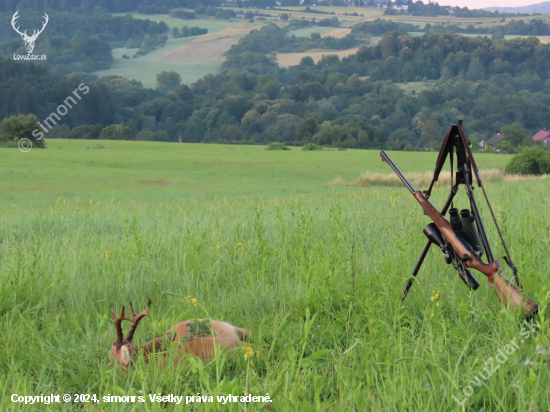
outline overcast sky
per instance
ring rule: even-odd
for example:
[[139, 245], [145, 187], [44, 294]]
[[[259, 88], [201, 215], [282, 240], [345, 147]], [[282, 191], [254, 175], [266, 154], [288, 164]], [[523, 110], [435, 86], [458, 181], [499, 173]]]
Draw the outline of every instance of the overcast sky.
[[[486, 7], [518, 7], [530, 5], [540, 3], [545, 0], [436, 0], [433, 2], [437, 2], [441, 5], [446, 5], [473, 8], [478, 9]], [[426, 5], [429, 0], [423, 0]]]

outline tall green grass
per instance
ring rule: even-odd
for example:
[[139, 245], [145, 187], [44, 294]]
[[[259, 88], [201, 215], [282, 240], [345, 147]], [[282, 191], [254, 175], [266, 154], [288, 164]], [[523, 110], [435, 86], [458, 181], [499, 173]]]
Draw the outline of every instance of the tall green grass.
[[[0, 213], [0, 407], [1, 411], [67, 410], [64, 405], [26, 406], [9, 401], [13, 392], [21, 395], [94, 393], [98, 395], [173, 394], [177, 395], [270, 394], [272, 411], [322, 411], [345, 410], [368, 411], [547, 411], [550, 407], [548, 358], [543, 349], [549, 346], [547, 307], [550, 297], [548, 248], [550, 237], [550, 222], [548, 218], [549, 182], [540, 180], [487, 186], [527, 294], [540, 305], [539, 333], [520, 344], [519, 348], [460, 408], [451, 397], [464, 398], [462, 390], [485, 367], [484, 362], [519, 334], [522, 324], [521, 314], [504, 309], [481, 274], [476, 274], [482, 286], [471, 294], [435, 248], [430, 253], [405, 303], [398, 299], [425, 241], [421, 229], [429, 222], [408, 192], [401, 188], [341, 188], [335, 191], [258, 196], [167, 197], [139, 199], [85, 198], [6, 206]], [[138, 361], [136, 370], [126, 374], [107, 365], [107, 353], [116, 336], [109, 309], [132, 301], [138, 311], [152, 298], [151, 317], [142, 321], [133, 340], [142, 344], [182, 320], [208, 315], [252, 330], [251, 343], [260, 356], [245, 360], [243, 350], [205, 362], [195, 361], [164, 369]], [[164, 405], [148, 402], [141, 404], [71, 404], [69, 410], [142, 411], [186, 411], [267, 410], [263, 404], [227, 404]], [[489, 233], [496, 257], [504, 255], [492, 227]], [[440, 209], [447, 193], [437, 188], [431, 200]], [[183, 299], [190, 295], [198, 299], [197, 308]], [[455, 206], [466, 206], [464, 199]]]

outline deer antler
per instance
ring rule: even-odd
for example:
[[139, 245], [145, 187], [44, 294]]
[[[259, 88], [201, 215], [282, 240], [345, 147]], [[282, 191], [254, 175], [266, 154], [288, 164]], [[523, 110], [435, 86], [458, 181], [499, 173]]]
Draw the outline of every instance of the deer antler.
[[141, 314], [137, 315], [134, 310], [134, 309], [132, 304], [130, 300], [130, 307], [132, 314], [133, 318], [131, 321], [131, 325], [128, 333], [126, 337], [125, 341], [132, 341], [137, 326], [141, 319], [147, 316], [150, 317], [149, 310], [148, 312], [151, 302], [151, 300], [149, 300], [146, 308]]
[[12, 23], [12, 26], [15, 31], [22, 36], [26, 36], [26, 29], [24, 33], [23, 33], [19, 31], [19, 25], [16, 29], [16, 26], [15, 26], [17, 18], [19, 18], [18, 13], [18, 11], [15, 11], [17, 12], [13, 15], [11, 23]]
[[45, 21], [43, 22], [43, 26], [37, 33], [37, 30], [34, 30], [33, 34], [31, 37], [31, 38], [36, 39], [40, 33], [44, 30], [49, 20], [49, 18], [47, 14], [45, 12], [44, 18], [45, 16]]
[[120, 316], [117, 319], [115, 312], [115, 308], [116, 307], [112, 306], [111, 311], [113, 319], [117, 333], [117, 339], [114, 343], [114, 345], [118, 348], [120, 348], [123, 344], [123, 334], [121, 324], [123, 320], [131, 321], [130, 319], [126, 318], [124, 314], [125, 308], [123, 305]]

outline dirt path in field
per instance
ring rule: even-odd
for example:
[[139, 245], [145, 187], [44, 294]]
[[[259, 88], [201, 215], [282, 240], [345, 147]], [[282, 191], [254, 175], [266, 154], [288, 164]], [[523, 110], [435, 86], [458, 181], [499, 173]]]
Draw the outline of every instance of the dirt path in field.
[[223, 55], [230, 47], [238, 42], [242, 36], [237, 36], [235, 37], [221, 38], [204, 43], [189, 43], [167, 53], [159, 57], [156, 61], [163, 62], [178, 62], [182, 61], [191, 62], [219, 62], [223, 59]]
[[341, 51], [330, 51], [294, 53], [280, 53], [276, 55], [278, 63], [280, 67], [287, 67], [295, 65], [298, 65], [303, 57], [307, 56], [311, 57], [316, 64], [323, 56], [333, 55], [337, 55], [340, 59], [356, 53], [359, 49], [357, 48], [350, 49]]
[[246, 26], [240, 26], [226, 27], [221, 30], [216, 32], [210, 33], [196, 37], [191, 43], [201, 43], [208, 42], [219, 39], [230, 37], [241, 37], [248, 34], [251, 30], [260, 28], [262, 25], [248, 25]]
[[321, 35], [322, 38], [327, 37], [342, 38], [351, 33], [351, 29], [349, 28], [340, 28], [328, 32]]

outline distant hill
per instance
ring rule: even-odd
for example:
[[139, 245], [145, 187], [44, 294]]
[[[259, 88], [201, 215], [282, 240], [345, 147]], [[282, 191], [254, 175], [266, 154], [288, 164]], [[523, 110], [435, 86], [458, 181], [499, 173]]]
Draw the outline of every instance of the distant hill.
[[537, 13], [550, 14], [550, 1], [546, 1], [541, 3], [518, 7], [495, 7], [485, 8], [485, 10], [493, 12], [497, 10], [501, 13], [503, 12], [508, 13]]

